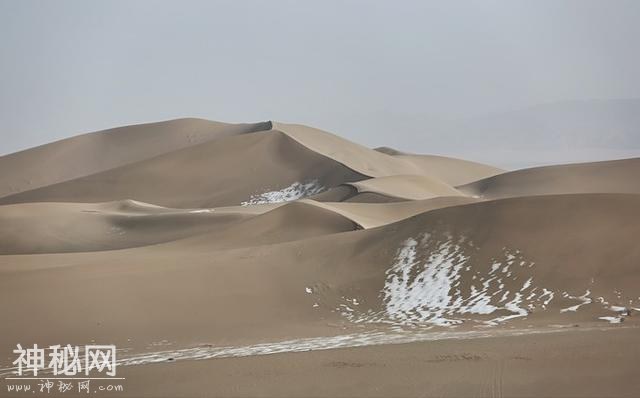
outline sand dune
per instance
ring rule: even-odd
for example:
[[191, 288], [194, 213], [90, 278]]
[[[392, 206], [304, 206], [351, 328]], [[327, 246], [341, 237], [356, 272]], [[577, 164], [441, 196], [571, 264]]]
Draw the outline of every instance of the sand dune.
[[[145, 246], [200, 235], [197, 240], [213, 240], [209, 248], [227, 247], [273, 243], [321, 234], [341, 232], [354, 229], [356, 225], [365, 229], [392, 223], [429, 210], [477, 201], [466, 197], [442, 197], [423, 201], [407, 201], [390, 204], [350, 203], [324, 203], [311, 200], [303, 200], [298, 203], [272, 203], [247, 206], [236, 206], [205, 209], [172, 209], [129, 200], [101, 203], [62, 203], [58, 202], [28, 203], [0, 206], [0, 254], [28, 254], [100, 251]], [[266, 213], [270, 213], [251, 222], [247, 219]], [[308, 205], [319, 207], [321, 211], [312, 210]], [[297, 227], [295, 220], [305, 220]], [[345, 217], [356, 224], [349, 223], [340, 216]], [[341, 215], [336, 217], [324, 210]]]
[[[639, 308], [636, 289], [639, 279], [636, 260], [640, 254], [634, 238], [640, 231], [640, 204], [636, 195], [605, 195], [547, 196], [501, 200], [439, 209], [375, 229], [350, 231], [354, 224], [333, 212], [303, 203], [290, 204], [227, 228], [228, 233], [213, 232], [168, 243], [125, 250], [47, 255], [0, 256], [0, 288], [14, 299], [0, 303], [5, 315], [19, 310], [12, 303], [21, 302], [20, 309], [34, 315], [7, 325], [2, 340], [31, 339], [48, 342], [66, 335], [81, 341], [108, 337], [118, 344], [129, 346], [127, 339], [134, 338], [137, 345], [165, 339], [179, 346], [207, 343], [225, 345], [301, 337], [339, 334], [381, 324], [442, 326], [462, 322], [459, 327], [486, 325], [491, 327], [587, 323], [608, 326], [610, 321], [599, 317], [622, 317], [616, 307]], [[53, 294], [63, 283], [67, 301], [42, 302], [29, 297]], [[27, 326], [49, 313], [60, 313], [64, 307], [68, 312], [49, 322], [47, 330]], [[114, 312], [106, 311], [112, 304], [127, 310]], [[632, 325], [636, 317], [625, 317], [625, 324]], [[406, 271], [412, 279], [395, 278]], [[578, 310], [561, 312], [578, 304]], [[119, 291], [116, 297], [106, 291]]]
[[400, 151], [396, 149], [388, 147], [378, 147], [373, 150], [390, 155], [416, 166], [425, 174], [441, 180], [453, 186], [460, 185], [506, 172], [496, 167], [476, 162], [460, 159], [442, 156], [433, 155], [415, 154]]
[[396, 149], [388, 147], [380, 147], [373, 150], [390, 155], [416, 166], [426, 174], [439, 179], [453, 186], [460, 185], [499, 174], [505, 171], [493, 166], [465, 160], [442, 156], [432, 155], [414, 154], [400, 151]]
[[[239, 393], [275, 391], [290, 395], [310, 389], [315, 379], [308, 376], [297, 379], [297, 389], [282, 385], [271, 391], [266, 380], [290, 380], [296, 369], [311, 369], [319, 357], [351, 370], [330, 377], [341, 386], [353, 379], [378, 384], [372, 366], [351, 366], [344, 358], [381, 364], [387, 377], [410, 366], [412, 375], [421, 371], [443, 375], [439, 358], [407, 357], [407, 352], [428, 352], [437, 346], [451, 358], [467, 358], [466, 347], [483, 350], [479, 358], [498, 358], [523, 374], [509, 381], [515, 395], [529, 394], [538, 377], [550, 378], [551, 370], [580, 358], [575, 376], [591, 374], [598, 358], [619, 361], [607, 368], [606, 380], [617, 383], [610, 389], [588, 379], [602, 394], [633, 391], [619, 386], [635, 373], [636, 352], [619, 348], [636, 345], [640, 305], [638, 272], [640, 221], [639, 159], [541, 168], [507, 172], [488, 166], [440, 156], [403, 154], [389, 149], [369, 149], [314, 128], [289, 124], [226, 126], [200, 121], [166, 122], [156, 144], [152, 127], [138, 127], [90, 135], [53, 144], [0, 159], [0, 162], [33, 162], [14, 176], [9, 168], [0, 168], [0, 181], [18, 181], [62, 154], [71, 160], [42, 173], [35, 187], [0, 184], [10, 195], [0, 198], [0, 311], [8, 322], [2, 323], [0, 375], [11, 374], [10, 350], [18, 342], [87, 344], [93, 342], [115, 344], [122, 349], [119, 372], [149, 380], [161, 378], [162, 392], [177, 391], [197, 395], [207, 390], [229, 395], [212, 370], [238, 365]], [[468, 362], [447, 360], [443, 395], [473, 395], [487, 368], [479, 359], [470, 371]], [[520, 353], [541, 362], [527, 367], [510, 356], [516, 341]], [[374, 390], [418, 396], [426, 392], [415, 383], [403, 389]], [[543, 389], [551, 395], [570, 395], [574, 390], [561, 383]], [[352, 386], [319, 390], [331, 395], [356, 395]], [[251, 369], [262, 372], [272, 363], [285, 375], [257, 377]], [[544, 346], [557, 343], [551, 368], [547, 368]], [[125, 144], [128, 134], [138, 138], [121, 156], [111, 149]], [[134, 384], [130, 395], [159, 395]], [[189, 122], [202, 134], [189, 143]], [[108, 148], [92, 162], [89, 155], [102, 147]], [[617, 339], [615, 344], [603, 343], [602, 338]], [[68, 171], [75, 160], [81, 168]]]
[[308, 196], [308, 198], [318, 201], [327, 202], [340, 202], [353, 197], [359, 193], [356, 188], [350, 185], [340, 185], [338, 186], [316, 194]]
[[361, 174], [371, 177], [379, 177], [402, 174], [415, 174], [419, 172], [419, 168], [410, 163], [399, 160], [394, 157], [365, 147], [324, 131], [303, 125], [289, 124], [273, 122], [273, 128], [286, 134], [295, 140], [313, 151], [335, 160], [343, 164]]
[[204, 245], [207, 251], [258, 246], [308, 239], [317, 236], [356, 230], [358, 228], [357, 223], [335, 211], [324, 207], [299, 201], [292, 203], [288, 203], [254, 217], [246, 219], [212, 232], [181, 240], [173, 244], [177, 247], [197, 247]]
[[[640, 225], [640, 203], [636, 195], [614, 194], [593, 194], [528, 197], [486, 202], [435, 210], [383, 228], [395, 229], [395, 238], [403, 240], [395, 254], [394, 270], [401, 273], [406, 272], [416, 278], [411, 283], [387, 276], [385, 284], [391, 297], [379, 315], [380, 319], [401, 322], [457, 323], [461, 319], [483, 319], [488, 322], [504, 317], [525, 318], [530, 323], [540, 319], [546, 321], [597, 320], [601, 317], [618, 317], [617, 307], [636, 306], [635, 288], [640, 280], [635, 270], [639, 251], [632, 239]], [[573, 305], [580, 305], [580, 311], [571, 311]]]
[[212, 209], [171, 209], [127, 201], [100, 204], [76, 203], [30, 203], [0, 206], [0, 254], [24, 254], [78, 252], [109, 250], [148, 245], [182, 238], [221, 228], [251, 215], [239, 212], [216, 212]]
[[[203, 208], [238, 205], [242, 203], [261, 203], [284, 198], [292, 199], [364, 177], [332, 160], [312, 152], [280, 132], [269, 131], [259, 133], [225, 137], [103, 172], [1, 198], [0, 204], [32, 202], [40, 201], [97, 202], [131, 199], [169, 207], [184, 208]], [[246, 183], [237, 184], [241, 180]]]
[[190, 118], [122, 127], [81, 135], [0, 157], [0, 197], [57, 183], [88, 175], [138, 161], [221, 137], [270, 129], [270, 122], [250, 124], [230, 124]]
[[[170, 207], [187, 208], [230, 206], [246, 203], [264, 203], [279, 197], [292, 199], [317, 193], [343, 183], [362, 180], [367, 176], [384, 178], [387, 189], [373, 180], [364, 184], [368, 192], [394, 197], [389, 191], [412, 184], [414, 193], [407, 194], [407, 199], [422, 199], [435, 196], [450, 196], [456, 194], [451, 184], [479, 178], [497, 172], [494, 168], [454, 159], [436, 157], [392, 156], [351, 143], [329, 133], [299, 125], [273, 124], [274, 129], [253, 134], [236, 134], [268, 128], [268, 124], [209, 126], [210, 134], [184, 145], [173, 144], [174, 150], [167, 150], [169, 138], [161, 139], [174, 129], [189, 131], [184, 125], [201, 125], [204, 121], [170, 121], [161, 126], [134, 126], [110, 132], [98, 133], [77, 137], [86, 147], [95, 140], [110, 141], [117, 148], [121, 136], [136, 136], [139, 144], [128, 147], [123, 156], [111, 156], [110, 163], [97, 161], [79, 177], [65, 170], [55, 171], [73, 161], [77, 170], [82, 168], [82, 161], [89, 162], [91, 158], [76, 159], [73, 150], [88, 153], [82, 145], [79, 150], [69, 142], [63, 141], [20, 153], [16, 161], [10, 154], [4, 162], [29, 162], [36, 164], [50, 161], [50, 152], [60, 153], [59, 147], [68, 152], [64, 157], [68, 160], [53, 168], [50, 179], [37, 184], [43, 186], [28, 190], [24, 187], [17, 193], [0, 198], [0, 204], [46, 201], [53, 202], [83, 202], [90, 203], [129, 199]], [[433, 179], [431, 190], [410, 180], [421, 179]], [[144, 145], [151, 134], [160, 134], [157, 145]], [[401, 184], [399, 175], [414, 175]], [[243, 185], [230, 188], [236, 180], [246, 181]], [[440, 176], [447, 181], [438, 183]], [[28, 170], [20, 173], [23, 179]]]
[[406, 201], [406, 199], [399, 197], [385, 195], [380, 193], [366, 192], [358, 192], [358, 189], [354, 186], [350, 184], [344, 184], [325, 191], [308, 197], [310, 199], [322, 202], [343, 202], [366, 203], [389, 203]]
[[406, 199], [390, 196], [378, 193], [368, 192], [364, 192], [362, 193], [358, 193], [344, 200], [344, 202], [359, 203], [388, 203], [401, 202], [406, 200]]
[[398, 175], [394, 176], [371, 178], [354, 182], [350, 182], [310, 197], [312, 199], [324, 202], [341, 202], [345, 201], [366, 203], [370, 202], [379, 203], [413, 200], [420, 200], [438, 197], [463, 196], [463, 194], [451, 186], [431, 177], [420, 175]]
[[[220, 129], [218, 138], [181, 148], [147, 159], [115, 167], [111, 169], [29, 190], [0, 198], [0, 204], [35, 202], [80, 202], [91, 203], [130, 199], [176, 208], [193, 208], [256, 204], [279, 200], [289, 200], [318, 193], [343, 183], [362, 180], [369, 176], [383, 178], [370, 180], [357, 186], [362, 192], [409, 199], [422, 199], [438, 196], [449, 196], [458, 194], [449, 181], [460, 182], [494, 173], [497, 169], [454, 159], [434, 157], [405, 160], [400, 157], [387, 155], [349, 142], [329, 133], [303, 126], [275, 124], [273, 130], [261, 131], [254, 134], [232, 135], [233, 129]], [[360, 197], [360, 201], [380, 201], [374, 195]], [[24, 157], [40, 161], [41, 155], [25, 153]], [[232, 182], [239, 180], [246, 182], [240, 186]], [[439, 182], [440, 175], [448, 182]], [[254, 129], [267, 127], [263, 123]], [[408, 174], [414, 177], [399, 177]]]
[[438, 156], [424, 155], [407, 155], [391, 156], [389, 151], [372, 150], [324, 131], [301, 125], [274, 123], [273, 128], [283, 132], [312, 150], [331, 158], [364, 175], [371, 177], [380, 177], [418, 174], [440, 179], [445, 182], [454, 185], [458, 185], [502, 172], [500, 169], [478, 163]]
[[504, 170], [491, 166], [480, 163], [442, 156], [428, 155], [400, 155], [394, 156], [408, 163], [415, 165], [422, 173], [438, 179], [452, 186], [457, 186], [492, 176], [502, 174]]
[[518, 196], [575, 193], [640, 193], [640, 179], [637, 178], [640, 173], [640, 158], [631, 159], [586, 163], [539, 167], [514, 171], [502, 174], [459, 187], [460, 191], [473, 195], [481, 196], [485, 198], [501, 198]]
[[371, 178], [366, 180], [345, 184], [355, 187], [358, 193], [372, 193], [409, 200], [419, 200], [445, 196], [463, 196], [456, 189], [434, 178], [420, 175], [398, 175], [394, 176]]
[[301, 200], [336, 212], [350, 219], [363, 228], [372, 228], [393, 223], [412, 216], [436, 209], [453, 206], [457, 206], [476, 202], [476, 199], [460, 196], [453, 196], [449, 197], [443, 197], [421, 200], [396, 202], [382, 203], [364, 203], [342, 202], [322, 202], [305, 199]]

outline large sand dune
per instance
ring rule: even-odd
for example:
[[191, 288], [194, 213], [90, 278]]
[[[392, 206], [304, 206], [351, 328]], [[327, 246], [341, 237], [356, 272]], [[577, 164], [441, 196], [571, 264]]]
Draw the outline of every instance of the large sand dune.
[[406, 174], [423, 174], [443, 181], [452, 185], [458, 185], [500, 173], [500, 169], [479, 163], [433, 155], [404, 155], [392, 150], [373, 150], [354, 143], [327, 132], [301, 125], [278, 123], [274, 123], [272, 127], [283, 132], [314, 151], [332, 158], [358, 172], [369, 177], [382, 177]]
[[640, 193], [640, 158], [630, 159], [541, 167], [519, 170], [498, 175], [458, 187], [463, 192], [488, 198], [500, 198], [520, 196], [570, 193]]
[[[0, 336], [0, 374], [7, 375], [14, 369], [6, 360], [17, 342], [43, 345], [109, 343], [125, 349], [118, 358], [131, 395], [257, 395], [348, 395], [471, 396], [504, 390], [480, 384], [495, 363], [509, 364], [515, 375], [505, 383], [508, 395], [535, 395], [535, 383], [543, 383], [546, 396], [571, 396], [591, 389], [599, 395], [634, 395], [637, 357], [637, 344], [639, 311], [640, 209], [636, 159], [503, 172], [490, 166], [432, 155], [409, 155], [386, 149], [373, 150], [311, 127], [283, 124], [225, 127], [188, 144], [178, 137], [169, 139], [171, 128], [165, 123], [155, 150], [132, 149], [127, 156], [113, 160], [108, 150], [100, 161], [70, 174], [62, 167], [31, 188], [0, 198], [0, 314], [4, 316]], [[51, 163], [53, 149], [14, 155], [39, 165]], [[580, 389], [554, 377], [567, 364]], [[422, 371], [439, 376], [431, 385], [414, 381]], [[115, 130], [94, 135], [111, 142], [111, 134], [130, 134]], [[606, 372], [593, 371], [599, 359], [607, 361]], [[13, 181], [8, 169], [1, 168], [0, 181]], [[332, 371], [319, 369], [318, 361], [329, 363]], [[317, 380], [336, 384], [322, 388]], [[239, 385], [229, 390], [227, 379]]]
[[[98, 202], [131, 199], [169, 207], [186, 208], [240, 205], [244, 202], [257, 204], [270, 201], [274, 197], [287, 197], [294, 199], [306, 194], [315, 193], [342, 183], [364, 177], [335, 161], [311, 151], [280, 132], [272, 130], [260, 133], [225, 137], [91, 175], [0, 198], [0, 203], [18, 203], [42, 201]], [[246, 181], [241, 185], [237, 184], [238, 180]]]
[[0, 197], [65, 181], [131, 163], [221, 137], [270, 129], [272, 125], [268, 122], [251, 124], [230, 124], [190, 118], [122, 127], [81, 135], [0, 157]]

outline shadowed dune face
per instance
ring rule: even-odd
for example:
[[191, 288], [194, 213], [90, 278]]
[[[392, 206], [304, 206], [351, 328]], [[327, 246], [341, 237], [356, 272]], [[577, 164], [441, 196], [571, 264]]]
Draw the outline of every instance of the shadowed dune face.
[[38, 188], [117, 167], [218, 138], [271, 129], [271, 122], [249, 124], [230, 124], [190, 118], [121, 127], [77, 136], [16, 153], [0, 157], [0, 183], [0, 197]]
[[[544, 344], [545, 334], [597, 329], [604, 333], [615, 328], [638, 329], [640, 233], [639, 159], [541, 168], [502, 173], [490, 166], [437, 156], [404, 154], [388, 149], [372, 150], [317, 129], [289, 124], [225, 125], [202, 121], [174, 121], [156, 126], [131, 127], [83, 136], [0, 158], [20, 169], [21, 162], [38, 161], [15, 175], [0, 167], [0, 180], [6, 192], [21, 191], [0, 198], [0, 291], [12, 299], [0, 300], [0, 314], [10, 321], [2, 324], [0, 347], [14, 347], [17, 340], [43, 344], [108, 342], [126, 350], [120, 364], [152, 371], [151, 363], [361, 347], [405, 343], [452, 339], [493, 338], [500, 341], [515, 334]], [[15, 183], [63, 155], [72, 159], [43, 172], [36, 189]], [[636, 358], [618, 352], [625, 362], [614, 378], [621, 383]], [[130, 134], [133, 145], [117, 157], [113, 149], [125, 145]], [[71, 161], [89, 165], [74, 172], [67, 168]], [[90, 156], [102, 146], [109, 148], [92, 162]], [[12, 370], [0, 359], [0, 375]], [[191, 140], [188, 131], [202, 132]]]

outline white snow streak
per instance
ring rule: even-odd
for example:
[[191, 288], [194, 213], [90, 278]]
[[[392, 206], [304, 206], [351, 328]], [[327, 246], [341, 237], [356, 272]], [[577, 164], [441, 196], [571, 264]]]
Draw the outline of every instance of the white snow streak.
[[245, 206], [261, 204], [278, 203], [292, 201], [323, 192], [325, 188], [321, 186], [318, 180], [312, 180], [305, 183], [295, 182], [289, 186], [278, 190], [265, 192], [261, 194], [252, 195], [249, 200], [241, 203], [241, 206]]
[[[509, 270], [510, 266], [527, 264], [520, 251], [504, 248], [500, 258], [494, 259], [490, 264], [482, 266], [476, 265], [472, 266], [470, 261], [474, 246], [464, 238], [456, 240], [449, 236], [439, 240], [425, 234], [418, 239], [410, 238], [403, 242], [391, 267], [387, 270], [385, 284], [381, 292], [384, 310], [377, 312], [358, 313], [345, 306], [340, 307], [343, 315], [355, 322], [386, 323], [401, 325], [427, 324], [441, 326], [449, 326], [459, 324], [470, 319], [467, 314], [484, 315], [484, 320], [474, 319], [486, 325], [495, 325], [510, 319], [527, 316], [530, 310], [547, 305], [553, 297], [553, 293], [546, 289], [533, 287], [533, 277], [528, 278], [518, 293], [504, 290], [506, 280], [513, 281], [517, 279]], [[472, 280], [475, 284], [466, 287], [461, 284]], [[500, 310], [501, 316], [485, 317]]]

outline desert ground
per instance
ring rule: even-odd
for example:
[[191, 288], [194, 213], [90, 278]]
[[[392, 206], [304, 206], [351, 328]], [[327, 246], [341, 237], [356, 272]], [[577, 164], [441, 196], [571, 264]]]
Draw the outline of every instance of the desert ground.
[[[371, 149], [314, 127], [274, 122], [230, 124], [198, 119], [181, 119], [89, 133], [0, 157], [0, 375], [14, 374], [15, 345], [113, 344], [118, 347], [118, 376], [124, 377], [124, 391], [96, 393], [111, 396], [256, 396], [577, 397], [637, 397], [640, 390], [640, 158], [540, 167], [510, 171], [484, 164], [442, 156], [407, 153], [386, 147]], [[0, 395], [11, 395], [3, 385]]]

